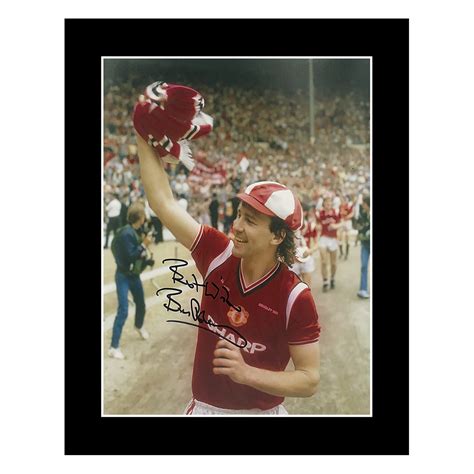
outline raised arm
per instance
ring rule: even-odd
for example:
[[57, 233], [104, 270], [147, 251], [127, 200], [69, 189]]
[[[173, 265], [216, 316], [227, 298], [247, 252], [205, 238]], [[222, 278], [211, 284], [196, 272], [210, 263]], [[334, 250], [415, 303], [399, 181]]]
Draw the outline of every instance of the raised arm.
[[156, 155], [154, 150], [136, 133], [141, 178], [150, 207], [156, 214], [165, 227], [167, 227], [177, 240], [187, 248], [190, 249], [199, 230], [200, 225], [180, 206], [174, 198], [172, 192], [169, 182], [168, 176], [163, 166], [162, 160]]

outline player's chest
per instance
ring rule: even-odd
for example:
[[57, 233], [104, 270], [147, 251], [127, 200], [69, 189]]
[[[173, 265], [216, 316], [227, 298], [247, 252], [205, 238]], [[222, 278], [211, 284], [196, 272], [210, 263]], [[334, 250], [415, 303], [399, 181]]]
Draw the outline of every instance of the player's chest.
[[326, 226], [332, 223], [335, 223], [336, 221], [336, 220], [335, 216], [329, 215], [331, 216], [326, 216], [321, 219], [322, 224]]
[[276, 282], [259, 285], [246, 291], [236, 279], [232, 272], [222, 272], [209, 277], [206, 284], [205, 299], [205, 308], [214, 321], [221, 325], [226, 325], [238, 331], [247, 337], [261, 339], [272, 337], [281, 332], [284, 327], [285, 315], [279, 300]]

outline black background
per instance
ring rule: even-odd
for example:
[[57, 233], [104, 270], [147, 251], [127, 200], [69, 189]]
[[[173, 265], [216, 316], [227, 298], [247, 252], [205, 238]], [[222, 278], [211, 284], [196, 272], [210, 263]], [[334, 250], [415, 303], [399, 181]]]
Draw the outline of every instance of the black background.
[[[65, 454], [408, 454], [408, 104], [408, 20], [280, 20], [85, 20], [65, 20], [66, 110], [65, 182], [66, 262], [65, 353]], [[373, 56], [373, 186], [372, 190], [373, 240], [373, 417], [205, 417], [101, 417], [101, 248], [102, 167], [101, 156], [101, 56]], [[179, 30], [204, 34], [175, 34]], [[76, 230], [81, 221], [81, 233]]]

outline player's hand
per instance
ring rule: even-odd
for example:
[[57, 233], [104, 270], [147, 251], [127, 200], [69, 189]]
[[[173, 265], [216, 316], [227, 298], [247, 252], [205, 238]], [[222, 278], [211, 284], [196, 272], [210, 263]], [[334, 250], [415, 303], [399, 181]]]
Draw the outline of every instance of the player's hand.
[[213, 373], [216, 375], [227, 375], [235, 382], [241, 384], [246, 384], [247, 376], [250, 367], [243, 359], [240, 348], [223, 339], [219, 339], [214, 352], [213, 366]]
[[152, 240], [147, 234], [144, 238], [142, 243], [147, 247], [149, 246]]

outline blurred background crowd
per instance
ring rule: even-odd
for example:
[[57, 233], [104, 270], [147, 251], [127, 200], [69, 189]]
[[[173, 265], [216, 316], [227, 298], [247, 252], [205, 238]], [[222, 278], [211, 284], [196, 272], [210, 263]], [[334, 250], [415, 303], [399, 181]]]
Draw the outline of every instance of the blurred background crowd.
[[[166, 164], [171, 184], [177, 199], [198, 221], [227, 231], [235, 214], [237, 205], [236, 194], [249, 184], [261, 180], [278, 181], [290, 187], [299, 197], [305, 209], [321, 209], [323, 196], [332, 195], [335, 208], [345, 198], [357, 205], [370, 191], [370, 105], [367, 85], [363, 88], [336, 75], [331, 87], [319, 87], [316, 73], [314, 101], [314, 139], [310, 139], [309, 101], [310, 94], [303, 84], [307, 77], [285, 86], [269, 78], [270, 68], [257, 80], [247, 77], [247, 81], [236, 78], [232, 80], [218, 75], [198, 77], [181, 70], [155, 70], [147, 75], [132, 69], [123, 74], [106, 74], [104, 82], [104, 180], [105, 216], [104, 229], [111, 231], [110, 218], [115, 217], [114, 225], [125, 225], [127, 207], [133, 202], [145, 198], [140, 178], [136, 141], [132, 123], [132, 110], [138, 97], [149, 83], [159, 80], [187, 85], [199, 91], [205, 99], [205, 112], [214, 118], [214, 129], [210, 135], [190, 143], [197, 165], [191, 173], [183, 166]], [[161, 230], [154, 228], [157, 243], [163, 239]]]

